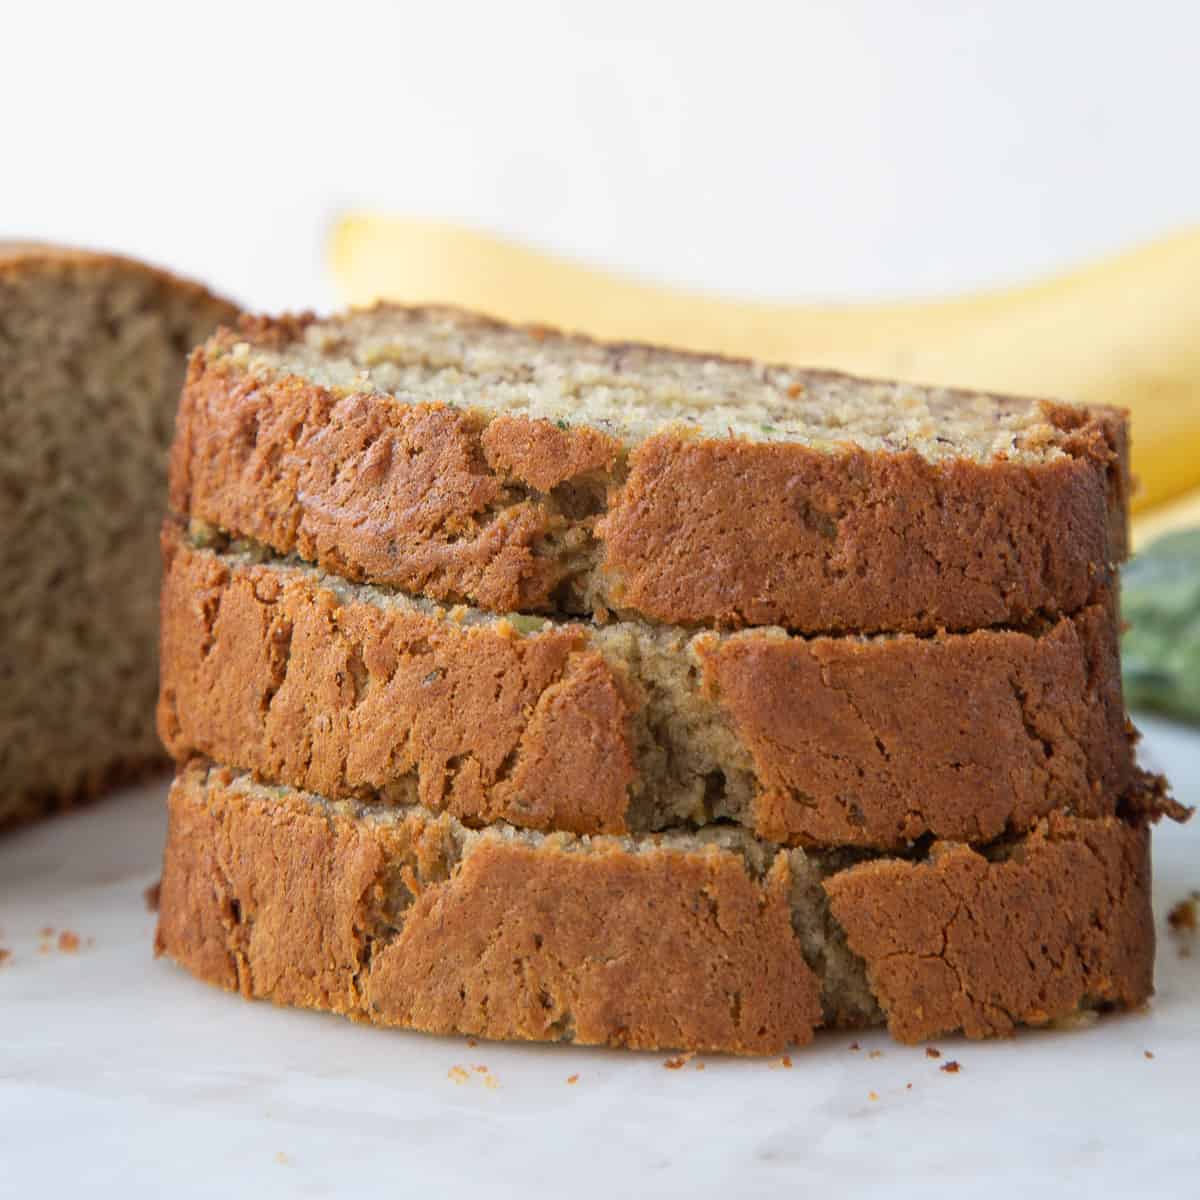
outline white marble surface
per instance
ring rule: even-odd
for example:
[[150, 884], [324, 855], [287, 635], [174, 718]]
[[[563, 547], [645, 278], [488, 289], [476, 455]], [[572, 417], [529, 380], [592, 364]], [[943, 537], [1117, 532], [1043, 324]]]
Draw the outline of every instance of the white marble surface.
[[[162, 786], [150, 786], [6, 838], [0, 845], [0, 944], [12, 952], [0, 972], [0, 1196], [93, 1196], [453, 1196], [485, 1189], [490, 1196], [805, 1195], [810, 1184], [837, 1196], [1196, 1195], [1200, 1192], [1200, 949], [1185, 959], [1164, 927], [1167, 908], [1200, 883], [1200, 826], [1161, 826], [1156, 836], [1155, 900], [1160, 940], [1157, 1000], [1146, 1014], [1107, 1018], [1083, 1033], [1036, 1032], [989, 1045], [944, 1038], [940, 1062], [883, 1037], [822, 1036], [793, 1063], [708, 1059], [703, 1069], [664, 1070], [665, 1056], [482, 1044], [356, 1027], [337, 1018], [274, 1009], [210, 989], [150, 954], [153, 923], [142, 890], [155, 879], [163, 829]], [[1149, 721], [1145, 759], [1170, 772], [1182, 799], [1200, 801], [1200, 735]], [[58, 949], [62, 929], [83, 939], [74, 953]], [[958, 1075], [938, 1070], [950, 1058], [962, 1064]]]

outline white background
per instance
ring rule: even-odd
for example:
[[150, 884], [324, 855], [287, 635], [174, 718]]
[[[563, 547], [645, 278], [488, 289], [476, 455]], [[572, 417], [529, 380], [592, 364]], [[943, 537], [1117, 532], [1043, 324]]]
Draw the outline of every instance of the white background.
[[[1016, 280], [1200, 220], [1200, 5], [1063, 3], [581, 4], [62, 4], [0, 2], [0, 232], [124, 249], [196, 275], [253, 307], [329, 306], [321, 240], [337, 212], [363, 205], [475, 223], [629, 272], [735, 294], [830, 298], [934, 294]], [[151, 919], [140, 903], [161, 843], [161, 793], [152, 789], [9, 838], [0, 847], [0, 942], [15, 954], [0, 971], [0, 1195], [455, 1195], [465, 1182], [490, 1195], [865, 1195], [881, 1189], [916, 1195], [1196, 1195], [1200, 1189], [1200, 962], [1165, 946], [1153, 1014], [1113, 1020], [1085, 1035], [1031, 1034], [1008, 1044], [944, 1046], [965, 1065], [958, 1077], [874, 1034], [855, 1055], [844, 1038], [823, 1039], [790, 1070], [715, 1060], [704, 1073], [663, 1071], [658, 1057], [483, 1046], [362, 1030], [331, 1019], [241, 1004], [149, 959]], [[1158, 831], [1157, 914], [1200, 881], [1200, 828]], [[1186, 802], [1200, 801], [1200, 740], [1160, 726], [1150, 747]], [[38, 952], [45, 923], [96, 939], [76, 955]], [[487, 1063], [501, 1086], [452, 1083], [450, 1067]]]
[[0, 230], [131, 250], [204, 277], [253, 307], [276, 308], [330, 304], [319, 241], [334, 213], [359, 203], [478, 223], [584, 258], [655, 277], [733, 293], [815, 298], [937, 293], [1015, 279], [1200, 220], [1200, 5], [1188, 2], [872, 2], [684, 4], [613, 0], [597, 3], [241, 3], [70, 4], [0, 2]]

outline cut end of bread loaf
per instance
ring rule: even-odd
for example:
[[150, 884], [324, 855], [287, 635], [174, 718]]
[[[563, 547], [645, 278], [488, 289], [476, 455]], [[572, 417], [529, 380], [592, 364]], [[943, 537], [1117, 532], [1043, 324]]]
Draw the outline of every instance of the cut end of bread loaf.
[[5, 552], [0, 607], [4, 636], [0, 657], [0, 825], [91, 795], [163, 759], [152, 725], [157, 678], [157, 536], [165, 495], [166, 454], [188, 351], [236, 311], [201, 288], [127, 259], [36, 245], [0, 245], [0, 424], [6, 432], [0, 454], [0, 534]]

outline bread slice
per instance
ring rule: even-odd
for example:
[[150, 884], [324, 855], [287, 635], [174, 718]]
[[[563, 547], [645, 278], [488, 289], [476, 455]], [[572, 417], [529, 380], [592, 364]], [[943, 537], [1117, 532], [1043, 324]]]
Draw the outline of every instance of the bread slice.
[[549, 836], [494, 825], [478, 832], [422, 809], [369, 807], [256, 783], [231, 770], [194, 764], [180, 772], [172, 789], [156, 948], [199, 977], [247, 996], [442, 1034], [741, 1053], [769, 1053], [809, 1041], [818, 1025], [862, 1026], [886, 1022], [893, 1036], [910, 1043], [959, 1030], [974, 1038], [1008, 1034], [1019, 1024], [1045, 1024], [1085, 1009], [1140, 1005], [1151, 994], [1154, 936], [1149, 897], [1148, 831], [1143, 821], [1052, 817], [1026, 836], [982, 852], [946, 842], [905, 858], [777, 848], [727, 828], [636, 838]]
[[896, 847], [929, 835], [974, 843], [1030, 827], [1054, 809], [1085, 816], [1109, 815], [1132, 777], [1132, 741], [1122, 705], [1115, 625], [1110, 607], [1093, 606], [1032, 631], [805, 639], [777, 629], [691, 633], [629, 621], [599, 627], [545, 618], [455, 610], [342, 580], [301, 564], [261, 559], [262, 547], [204, 549], [169, 522], [163, 538], [161, 738], [177, 761], [201, 754], [275, 781], [337, 797], [355, 796], [449, 811], [472, 827], [499, 819], [526, 828], [613, 834], [730, 819], [775, 842]]
[[220, 322], [234, 320], [235, 309], [200, 287], [125, 258], [28, 244], [0, 244], [0, 535], [4, 566], [0, 597], [0, 826], [83, 796], [162, 759], [153, 724], [156, 677], [158, 531], [165, 502], [166, 455], [188, 351]]
[[1112, 565], [1124, 556], [1128, 476], [1124, 412], [903, 385], [627, 345], [604, 345], [535, 328], [516, 329], [451, 309], [380, 307], [335, 318], [256, 319], [213, 337], [191, 363], [172, 462], [173, 510], [347, 576], [489, 610], [635, 616], [684, 625], [777, 625], [804, 633], [963, 630], [1077, 611], [1108, 585]]

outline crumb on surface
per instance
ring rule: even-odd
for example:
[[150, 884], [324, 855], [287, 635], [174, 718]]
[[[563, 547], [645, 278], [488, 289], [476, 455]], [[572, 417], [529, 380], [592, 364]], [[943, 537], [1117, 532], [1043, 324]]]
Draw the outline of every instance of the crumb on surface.
[[1187, 934], [1194, 933], [1198, 927], [1197, 903], [1200, 899], [1200, 892], [1193, 891], [1189, 895], [1172, 906], [1167, 916], [1167, 921], [1171, 931], [1177, 934]]
[[935, 1047], [927, 1046], [925, 1049], [925, 1054], [927, 1058], [933, 1059], [937, 1059], [941, 1057], [941, 1051]]
[[878, 1101], [880, 1097], [879, 1097], [878, 1093], [872, 1090], [868, 1094], [868, 1099], [873, 1102]]
[[1155, 1056], [1153, 1052], [1147, 1049], [1143, 1052], [1146, 1059], [1150, 1060], [1154, 1059]]
[[159, 908], [161, 893], [161, 879], [144, 888], [143, 897], [146, 907], [149, 912], [157, 912]]
[[468, 1067], [461, 1064], [456, 1064], [449, 1069], [447, 1076], [450, 1080], [460, 1085], [469, 1082], [474, 1074], [482, 1076], [482, 1081], [485, 1087], [495, 1090], [499, 1085], [499, 1080], [485, 1064], [472, 1064]]
[[579, 1073], [575, 1073], [567, 1077], [566, 1081], [568, 1085], [572, 1085], [576, 1084], [579, 1080]]
[[50, 926], [44, 926], [40, 931], [40, 937], [47, 939], [53, 937], [55, 933], [55, 929]]
[[60, 952], [67, 953], [75, 953], [80, 947], [81, 941], [78, 935], [70, 930], [63, 930], [59, 935], [57, 944]]
[[912, 1090], [913, 1084], [909, 1082], [905, 1084], [906, 1090]]
[[1100, 1020], [1099, 1013], [1094, 1009], [1078, 1009], [1053, 1019], [1050, 1023], [1050, 1027], [1061, 1032], [1073, 1032], [1089, 1028], [1096, 1024]]
[[12, 957], [12, 951], [5, 948], [0, 948], [0, 965], [1, 965]]
[[702, 1061], [698, 1061], [695, 1068], [697, 1071], [701, 1071], [705, 1069], [705, 1063]]
[[949, 1073], [958, 1073], [961, 1069], [960, 1064], [955, 1060], [949, 1060], [939, 1068], [942, 1072]]
[[782, 1066], [787, 1069], [791, 1069], [793, 1064], [790, 1055], [786, 1054], [782, 1056], [780, 1061]]
[[278, 1151], [275, 1156], [276, 1163], [283, 1165], [287, 1165], [289, 1161], [288, 1157], [284, 1151]]
[[679, 1055], [668, 1058], [663, 1065], [666, 1069], [673, 1070], [678, 1070], [683, 1068], [694, 1056], [694, 1052], [686, 1052]]
[[868, 1058], [874, 1059], [882, 1057], [883, 1053], [882, 1050], [874, 1049], [868, 1052]]
[[466, 1045], [467, 1044], [468, 1048], [475, 1048], [478, 1044], [478, 1040], [473, 1037], [468, 1037]]

